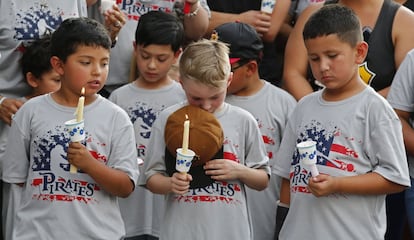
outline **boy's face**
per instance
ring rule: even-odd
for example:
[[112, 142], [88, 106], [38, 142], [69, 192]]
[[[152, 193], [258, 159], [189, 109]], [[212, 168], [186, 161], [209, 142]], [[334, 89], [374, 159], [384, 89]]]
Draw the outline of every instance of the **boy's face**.
[[365, 42], [358, 43], [354, 48], [350, 44], [340, 41], [336, 34], [332, 34], [328, 35], [306, 40], [305, 43], [308, 53], [308, 59], [314, 76], [319, 81], [329, 90], [340, 90], [359, 82], [360, 80], [358, 73], [358, 65], [364, 61], [367, 50], [367, 46]]
[[109, 50], [99, 46], [86, 46], [80, 45], [73, 54], [69, 55], [65, 63], [58, 59], [56, 64], [55, 64], [52, 56], [52, 65], [57, 72], [62, 76], [62, 88], [68, 89], [76, 94], [80, 94], [82, 87], [85, 87], [85, 95], [91, 95], [97, 93], [104, 86], [108, 74], [109, 54]]
[[253, 60], [245, 61], [241, 60], [241, 62], [239, 63], [235, 63], [231, 65], [232, 76], [232, 80], [227, 90], [227, 94], [236, 94], [236, 95], [240, 94], [244, 94], [249, 87], [250, 81], [249, 82], [251, 75], [252, 77], [252, 70], [250, 64], [255, 64]]
[[197, 82], [193, 80], [185, 80], [181, 81], [182, 85], [187, 97], [189, 104], [195, 106], [199, 107], [211, 113], [213, 113], [222, 106], [226, 95], [228, 84], [218, 88], [213, 87]]
[[29, 83], [32, 85], [34, 95], [40, 95], [52, 92], [59, 90], [61, 85], [60, 76], [56, 71], [52, 69], [53, 70], [43, 73], [39, 79], [35, 78], [33, 83]]
[[147, 83], [159, 83], [168, 80], [167, 75], [172, 65], [176, 63], [181, 51], [173, 52], [170, 45], [161, 45], [151, 44], [145, 47], [142, 45], [137, 45], [134, 52], [136, 58], [137, 66], [140, 75], [139, 79]]

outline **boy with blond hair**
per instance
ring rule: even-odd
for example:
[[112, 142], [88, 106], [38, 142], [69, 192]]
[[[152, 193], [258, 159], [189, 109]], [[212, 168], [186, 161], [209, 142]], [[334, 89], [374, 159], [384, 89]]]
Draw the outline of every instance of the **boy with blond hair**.
[[[166, 209], [162, 226], [160, 239], [178, 240], [185, 239], [231, 239], [250, 240], [252, 237], [249, 212], [245, 195], [245, 188], [249, 187], [260, 191], [267, 187], [269, 174], [268, 159], [257, 123], [252, 115], [243, 109], [231, 105], [224, 102], [228, 86], [231, 81], [231, 77], [228, 48], [224, 43], [208, 40], [202, 40], [191, 44], [185, 49], [180, 59], [180, 80], [187, 97], [187, 102], [174, 105], [164, 110], [154, 124], [149, 146], [147, 158], [144, 164], [144, 170], [139, 179], [140, 184], [144, 184], [154, 193], [166, 195]], [[218, 121], [223, 133], [223, 158], [208, 160], [202, 165], [203, 173], [212, 179], [212, 183], [201, 187], [192, 187], [190, 183], [198, 180], [199, 176], [175, 172], [167, 175], [165, 156], [166, 141], [163, 141], [165, 131], [169, 130], [168, 121], [179, 110], [190, 106], [194, 107], [207, 115], [211, 115]], [[198, 132], [206, 136], [210, 134], [192, 125], [189, 132]], [[190, 150], [194, 146], [199, 139], [190, 137]]]

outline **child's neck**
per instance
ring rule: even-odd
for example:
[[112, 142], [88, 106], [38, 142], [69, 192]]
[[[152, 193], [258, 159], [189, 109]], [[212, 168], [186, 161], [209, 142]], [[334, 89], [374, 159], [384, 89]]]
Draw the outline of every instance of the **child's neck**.
[[[76, 96], [64, 93], [59, 90], [59, 91], [52, 93], [51, 94], [52, 99], [57, 103], [64, 106], [71, 107], [77, 107], [77, 106], [79, 99], [80, 96]], [[86, 96], [85, 94], [85, 105], [88, 105], [93, 102], [98, 98], [98, 94], [94, 93], [96, 94]]]
[[356, 95], [364, 90], [367, 86], [362, 80], [360, 80], [352, 86], [350, 86], [338, 89], [327, 89], [325, 88], [322, 93], [322, 98], [326, 101], [341, 101]]
[[168, 76], [166, 76], [158, 81], [154, 82], [151, 82], [146, 80], [141, 76], [134, 81], [134, 83], [137, 87], [150, 90], [159, 89], [165, 86], [167, 86], [171, 84], [174, 80], [173, 80]]
[[250, 96], [254, 95], [258, 92], [263, 88], [265, 83], [263, 79], [262, 81], [257, 75], [257, 78], [251, 79], [249, 80], [249, 84], [248, 84], [242, 89], [234, 94], [234, 95], [239, 96]]

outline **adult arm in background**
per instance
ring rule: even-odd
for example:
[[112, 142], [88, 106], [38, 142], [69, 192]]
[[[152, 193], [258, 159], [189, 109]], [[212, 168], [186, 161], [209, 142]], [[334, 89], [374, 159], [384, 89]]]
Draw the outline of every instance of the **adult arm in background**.
[[[5, 98], [0, 105], [0, 120], [4, 122], [8, 125], [10, 126], [11, 124], [12, 117], [23, 104], [24, 102], [18, 99], [14, 98]], [[0, 95], [0, 99], [4, 97]]]
[[125, 24], [126, 22], [126, 18], [118, 6], [118, 5], [114, 4], [112, 9], [108, 10], [103, 14], [104, 16], [104, 23], [103, 23], [109, 32], [110, 37], [113, 44], [113, 46], [117, 39], [119, 33], [121, 29]]
[[[407, 8], [402, 5], [397, 11], [394, 20], [392, 28], [392, 38], [394, 45], [394, 58], [396, 66], [395, 66], [397, 70], [401, 63], [409, 51], [414, 48], [414, 28], [412, 27], [414, 22], [414, 12]], [[387, 87], [377, 92], [385, 97], [387, 97], [390, 87]]]
[[323, 6], [323, 3], [318, 3], [316, 4], [310, 4], [300, 15], [295, 25], [290, 34], [286, 45], [285, 52], [282, 87], [290, 93], [296, 100], [300, 100], [304, 96], [314, 91], [307, 79], [308, 61], [307, 51], [305, 47], [302, 33], [304, 26], [306, 22], [312, 14]]
[[184, 16], [184, 26], [185, 34], [187, 38], [193, 40], [197, 40], [203, 37], [208, 27], [209, 23], [209, 17], [208, 10], [204, 8], [208, 6], [205, 2], [205, 7], [201, 4], [199, 0], [184, 0], [187, 2], [191, 4], [190, 14], [191, 13], [197, 10], [197, 14], [193, 16]]
[[273, 41], [279, 32], [287, 16], [289, 9], [291, 1], [287, 0], [277, 0], [272, 14], [265, 14], [258, 10], [250, 10], [239, 14], [227, 13], [223, 12], [211, 11], [211, 17], [208, 28], [206, 37], [209, 37], [213, 30], [220, 25], [229, 22], [233, 22], [238, 21], [252, 25], [261, 36], [263, 41], [268, 42], [273, 42]]

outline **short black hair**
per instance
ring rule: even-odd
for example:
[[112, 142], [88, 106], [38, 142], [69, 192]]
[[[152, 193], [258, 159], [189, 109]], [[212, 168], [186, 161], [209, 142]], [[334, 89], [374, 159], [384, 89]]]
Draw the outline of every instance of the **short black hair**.
[[151, 44], [164, 45], [171, 45], [171, 47], [174, 52], [178, 51], [181, 47], [184, 41], [185, 36], [183, 24], [181, 22], [175, 15], [161, 11], [150, 11], [140, 17], [136, 30], [135, 35], [135, 41], [137, 45], [147, 46]]
[[20, 61], [24, 77], [30, 71], [36, 78], [40, 79], [43, 74], [48, 72], [52, 70], [52, 67], [50, 61], [51, 56], [50, 45], [51, 39], [51, 35], [44, 35], [43, 37], [38, 39], [34, 41], [28, 46], [26, 48], [24, 52]]
[[324, 6], [320, 9], [314, 13], [313, 13], [304, 26], [303, 35], [304, 40], [312, 39], [318, 37], [336, 34], [341, 41], [348, 43], [354, 47], [359, 42], [363, 40], [362, 31], [359, 19], [352, 9], [338, 4], [330, 4]]
[[77, 18], [71, 18], [64, 20], [61, 24], [52, 35], [51, 44], [51, 52], [52, 56], [57, 56], [64, 62], [66, 61], [67, 57], [75, 52], [78, 46], [82, 45], [85, 46], [89, 46], [102, 47], [109, 50], [111, 46], [111, 40], [109, 36], [108, 32], [102, 24], [90, 18], [84, 17]]

